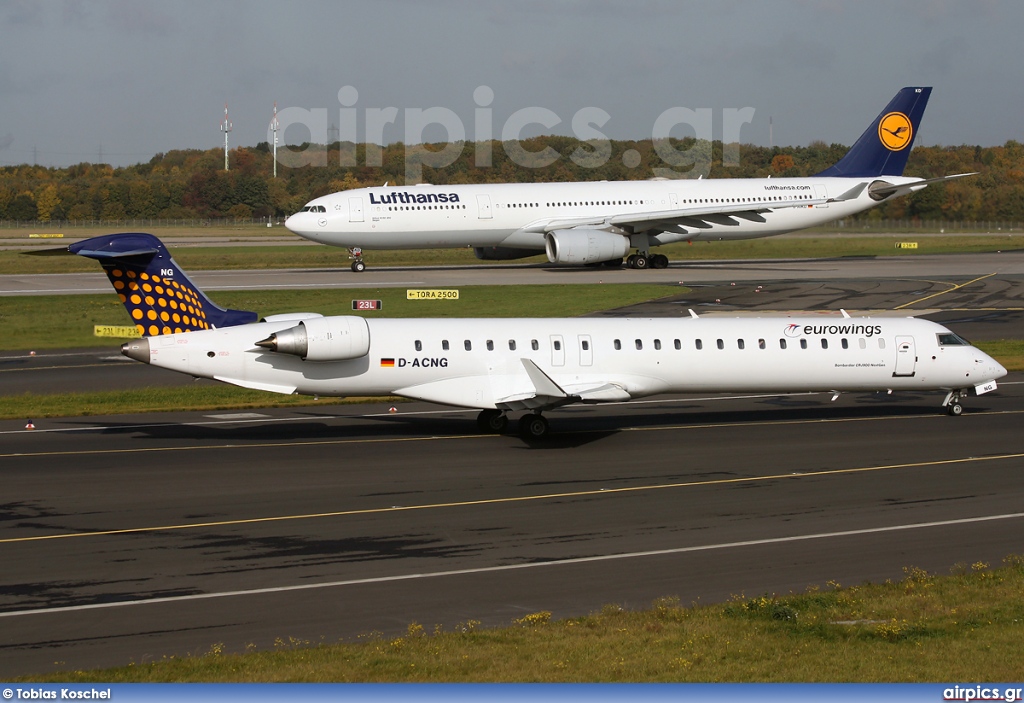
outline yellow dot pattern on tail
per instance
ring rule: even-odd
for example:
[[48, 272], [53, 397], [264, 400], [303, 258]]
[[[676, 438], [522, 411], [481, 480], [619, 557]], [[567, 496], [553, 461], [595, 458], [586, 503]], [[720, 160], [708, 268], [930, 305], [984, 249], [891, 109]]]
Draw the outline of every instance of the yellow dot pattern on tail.
[[190, 285], [157, 275], [148, 273], [140, 268], [120, 263], [103, 266], [121, 301], [125, 305], [140, 336], [152, 336], [210, 329], [202, 298]]

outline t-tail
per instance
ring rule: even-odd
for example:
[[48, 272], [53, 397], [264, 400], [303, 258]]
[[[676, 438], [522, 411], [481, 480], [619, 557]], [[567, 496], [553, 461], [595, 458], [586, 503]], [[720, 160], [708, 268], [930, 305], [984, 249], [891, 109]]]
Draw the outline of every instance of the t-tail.
[[932, 87], [906, 87], [899, 92], [855, 143], [840, 162], [815, 175], [825, 177], [872, 178], [882, 176], [898, 176], [902, 175], [931, 92]]
[[124, 233], [95, 237], [70, 245], [69, 252], [99, 261], [136, 326], [140, 336], [151, 336], [233, 326], [255, 322], [259, 316], [254, 312], [226, 309], [217, 306], [193, 283], [172, 258], [168, 250], [157, 237], [144, 233]]

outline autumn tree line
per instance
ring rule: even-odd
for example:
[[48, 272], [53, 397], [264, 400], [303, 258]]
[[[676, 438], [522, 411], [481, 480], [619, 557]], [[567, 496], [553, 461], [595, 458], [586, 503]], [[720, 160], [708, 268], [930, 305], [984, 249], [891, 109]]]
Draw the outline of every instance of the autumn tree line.
[[[640, 180], [668, 174], [684, 177], [700, 172], [708, 178], [789, 177], [813, 175], [839, 160], [848, 151], [846, 146], [816, 142], [804, 147], [764, 147], [689, 140], [584, 142], [569, 137], [547, 136], [511, 143], [489, 142], [458, 145], [409, 146], [399, 143], [384, 146], [342, 143], [293, 147], [278, 160], [277, 178], [273, 177], [273, 154], [266, 143], [230, 151], [230, 170], [223, 170], [223, 150], [176, 150], [156, 155], [146, 163], [116, 168], [103, 164], [81, 163], [64, 169], [26, 165], [0, 167], [0, 220], [55, 222], [121, 221], [129, 219], [281, 218], [298, 210], [310, 199], [335, 191], [382, 184], [405, 185], [412, 164], [425, 181], [436, 184], [616, 180]], [[961, 221], [1024, 220], [1024, 145], [1012, 140], [1001, 146], [915, 147], [905, 173], [926, 178], [975, 171], [975, 176], [931, 187], [913, 195], [888, 202], [866, 213], [863, 218]], [[698, 165], [683, 167], [679, 157], [695, 157]]]

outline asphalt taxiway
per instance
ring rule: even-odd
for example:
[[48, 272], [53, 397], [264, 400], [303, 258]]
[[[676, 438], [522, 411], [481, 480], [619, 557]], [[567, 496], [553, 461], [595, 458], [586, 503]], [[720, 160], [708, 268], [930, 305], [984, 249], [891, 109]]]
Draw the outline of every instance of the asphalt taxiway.
[[[337, 406], [219, 413], [179, 413], [38, 420], [33, 431], [22, 422], [0, 422], [0, 565], [0, 676], [141, 662], [172, 655], [273, 646], [276, 639], [312, 643], [403, 633], [411, 622], [450, 629], [471, 619], [495, 626], [543, 609], [559, 617], [587, 613], [610, 603], [642, 608], [661, 596], [678, 596], [683, 603], [719, 601], [737, 594], [783, 593], [834, 580], [844, 584], [901, 577], [905, 566], [945, 573], [956, 563], [990, 562], [1024, 551], [1024, 451], [1019, 429], [1024, 412], [1024, 377], [1011, 374], [996, 392], [968, 400], [965, 415], [955, 419], [940, 412], [941, 393], [809, 395], [663, 397], [607, 406], [568, 407], [551, 413], [552, 435], [541, 443], [475, 433], [474, 413], [415, 403]], [[978, 268], [938, 278], [911, 270], [885, 280], [815, 274], [800, 281], [764, 278], [745, 286], [732, 275], [652, 305], [623, 309], [614, 314], [736, 314], [753, 309], [921, 309], [969, 337], [987, 339], [1024, 335], [1019, 274]], [[94, 367], [58, 370], [56, 359], [25, 357], [0, 363], [0, 378], [71, 379], [150, 367], [119, 360], [107, 349]], [[36, 371], [9, 371], [27, 358]]]

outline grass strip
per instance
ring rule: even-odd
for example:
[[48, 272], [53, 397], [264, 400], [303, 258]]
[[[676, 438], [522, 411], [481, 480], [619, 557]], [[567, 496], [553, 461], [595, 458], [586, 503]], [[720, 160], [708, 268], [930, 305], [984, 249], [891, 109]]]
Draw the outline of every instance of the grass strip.
[[[353, 314], [351, 304], [354, 299], [374, 299], [384, 301], [383, 311], [364, 314], [369, 317], [570, 317], [634, 304], [662, 297], [684, 293], [688, 288], [665, 284], [586, 284], [459, 287], [459, 300], [407, 300], [405, 288], [221, 291], [210, 294], [215, 302], [226, 307], [256, 311], [261, 315], [307, 311], [330, 315]], [[63, 296], [18, 296], [0, 297], [0, 325], [4, 331], [3, 349], [10, 350], [64, 349], [110, 345], [115, 348], [127, 339], [99, 339], [93, 336], [93, 325], [132, 325], [132, 320], [111, 289], [109, 294]]]
[[19, 680], [42, 682], [637, 682], [863, 682], [1020, 681], [1024, 675], [1019, 649], [1024, 631], [1024, 556], [1010, 556], [996, 569], [985, 563], [957, 564], [950, 575], [939, 577], [909, 566], [900, 580], [844, 587], [833, 581], [800, 594], [735, 596], [725, 604], [684, 606], [675, 598], [660, 598], [647, 610], [632, 613], [612, 604], [589, 616], [555, 620], [548, 611], [527, 614], [504, 627], [484, 628], [474, 619], [451, 626], [410, 623], [405, 634], [394, 638], [370, 632], [349, 643], [310, 642], [281, 635], [266, 651], [256, 651], [256, 643], [233, 645], [250, 653], [229, 653], [224, 643], [211, 643], [207, 652], [111, 669], [63, 672]]
[[187, 386], [153, 387], [114, 391], [36, 395], [29, 393], [4, 397], [0, 409], [0, 419], [38, 419], [42, 418], [92, 416], [147, 412], [234, 410], [319, 405], [335, 405], [341, 402], [364, 402], [385, 400], [381, 398], [319, 398], [302, 395], [285, 395], [247, 389], [216, 383], [205, 383]]

